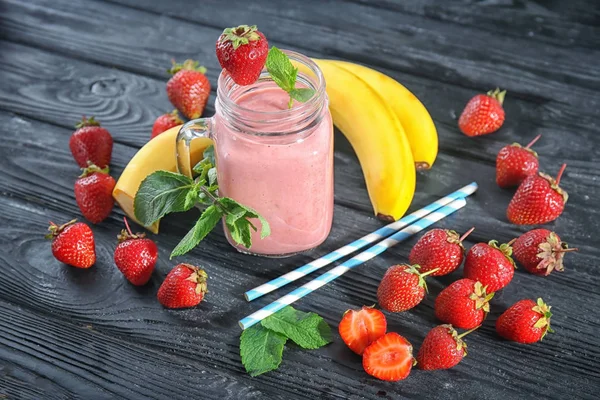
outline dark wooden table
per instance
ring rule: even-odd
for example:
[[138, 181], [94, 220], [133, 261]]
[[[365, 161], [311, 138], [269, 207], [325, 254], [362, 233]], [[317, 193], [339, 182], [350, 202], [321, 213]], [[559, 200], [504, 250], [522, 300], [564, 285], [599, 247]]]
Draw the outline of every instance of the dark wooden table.
[[[192, 2], [181, 0], [158, 1], [4, 0], [0, 1], [0, 216], [0, 399], [157, 399], [434, 398], [438, 399], [595, 398], [600, 387], [599, 345], [600, 185], [600, 7], [597, 1], [434, 1], [327, 1], [211, 0]], [[95, 115], [115, 136], [112, 172], [117, 177], [138, 148], [148, 140], [155, 116], [172, 109], [165, 94], [166, 70], [172, 59], [198, 58], [207, 68], [213, 86], [219, 71], [213, 46], [222, 28], [243, 23], [257, 24], [273, 44], [317, 57], [340, 58], [370, 65], [401, 81], [421, 99], [433, 115], [440, 137], [440, 155], [433, 169], [419, 174], [412, 211], [475, 179], [481, 187], [464, 210], [438, 224], [461, 231], [477, 226], [467, 245], [492, 239], [507, 241], [527, 230], [508, 223], [504, 214], [512, 192], [501, 190], [494, 184], [496, 151], [509, 142], [526, 142], [539, 133], [544, 135], [536, 146], [543, 170], [555, 174], [562, 162], [569, 163], [562, 185], [571, 195], [563, 216], [548, 226], [581, 251], [567, 256], [567, 272], [543, 278], [518, 270], [511, 284], [493, 299], [492, 312], [480, 330], [468, 338], [469, 356], [453, 370], [435, 372], [414, 371], [406, 381], [386, 384], [363, 373], [360, 358], [347, 350], [335, 332], [333, 344], [316, 351], [303, 351], [293, 345], [287, 345], [280, 369], [253, 379], [245, 373], [239, 358], [239, 319], [282, 294], [278, 292], [248, 304], [241, 293], [381, 226], [373, 217], [359, 165], [349, 144], [336, 132], [336, 184], [334, 228], [327, 242], [312, 252], [287, 259], [255, 258], [234, 253], [219, 230], [183, 259], [204, 266], [210, 275], [210, 293], [199, 307], [182, 311], [164, 310], [155, 298], [157, 289], [173, 264], [167, 255], [190, 226], [191, 214], [166, 218], [156, 239], [161, 255], [151, 282], [140, 289], [128, 284], [111, 259], [124, 214], [117, 208], [107, 221], [94, 227], [98, 254], [97, 265], [88, 271], [67, 267], [54, 260], [43, 236], [49, 219], [60, 223], [81, 215], [74, 201], [73, 186], [78, 170], [67, 147], [73, 124], [83, 115]], [[298, 308], [319, 313], [335, 328], [345, 309], [375, 303], [377, 285], [387, 266], [405, 261], [415, 237], [297, 303]], [[493, 326], [499, 314], [516, 300], [541, 296], [553, 307], [555, 333], [536, 345], [518, 345], [498, 339]], [[508, 89], [506, 123], [498, 133], [475, 139], [465, 137], [457, 130], [457, 116], [470, 96], [497, 86]], [[427, 331], [438, 323], [433, 316], [433, 301], [441, 289], [460, 276], [460, 272], [430, 281], [430, 295], [410, 313], [388, 314], [389, 328], [406, 336], [418, 348]], [[213, 114], [214, 91], [206, 115]]]

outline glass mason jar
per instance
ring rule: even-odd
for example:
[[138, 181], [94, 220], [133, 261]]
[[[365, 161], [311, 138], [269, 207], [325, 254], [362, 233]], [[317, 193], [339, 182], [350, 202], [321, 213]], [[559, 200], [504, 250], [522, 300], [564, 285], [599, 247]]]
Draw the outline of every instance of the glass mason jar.
[[323, 75], [315, 63], [299, 53], [284, 51], [298, 69], [297, 87], [313, 88], [315, 93], [308, 101], [301, 103], [294, 101], [292, 108], [288, 108], [289, 95], [276, 85], [265, 68], [256, 84], [239, 87], [224, 70], [219, 77], [214, 117], [191, 120], [181, 128], [177, 140], [178, 171], [191, 176], [189, 149], [193, 140], [210, 138], [214, 143], [220, 196], [229, 197], [254, 209], [270, 223], [271, 235], [261, 239], [259, 221], [253, 221], [259, 229], [252, 234], [252, 247], [248, 249], [234, 242], [225, 227], [227, 239], [239, 251], [250, 254], [275, 257], [289, 256], [316, 247], [325, 240], [331, 230], [333, 210], [333, 129]]

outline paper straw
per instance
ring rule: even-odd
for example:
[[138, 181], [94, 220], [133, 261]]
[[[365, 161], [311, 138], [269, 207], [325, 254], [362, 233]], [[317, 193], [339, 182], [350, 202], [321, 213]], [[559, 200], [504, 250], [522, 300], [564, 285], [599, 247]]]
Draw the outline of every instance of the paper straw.
[[460, 209], [466, 205], [465, 198], [461, 198], [451, 202], [451, 203], [435, 212], [432, 213], [377, 244], [309, 282], [277, 300], [239, 321], [239, 325], [243, 330], [252, 326], [288, 305], [293, 303], [317, 289], [334, 280], [345, 273], [349, 270], [371, 259], [400, 242]]
[[250, 290], [244, 293], [246, 300], [251, 301], [286, 285], [311, 273], [325, 266], [370, 244], [378, 241], [389, 236], [403, 228], [459, 198], [463, 198], [470, 195], [476, 191], [478, 187], [476, 181], [472, 183], [402, 218], [358, 239], [353, 242], [283, 275]]

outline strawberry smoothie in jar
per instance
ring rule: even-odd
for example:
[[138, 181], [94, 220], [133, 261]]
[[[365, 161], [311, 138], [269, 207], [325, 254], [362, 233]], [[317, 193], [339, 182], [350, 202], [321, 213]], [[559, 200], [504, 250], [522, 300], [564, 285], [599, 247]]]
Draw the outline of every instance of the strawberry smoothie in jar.
[[260, 239], [260, 221], [254, 220], [259, 232], [252, 232], [252, 246], [248, 249], [234, 242], [225, 228], [228, 241], [239, 251], [257, 255], [276, 257], [286, 256], [314, 248], [323, 242], [330, 232], [333, 214], [333, 126], [329, 111], [324, 79], [317, 65], [305, 56], [289, 51], [284, 52], [298, 68], [297, 87], [314, 89], [314, 95], [304, 103], [293, 100], [291, 109], [287, 106], [291, 97], [274, 82], [265, 68], [258, 81], [251, 85], [238, 86], [225, 71], [220, 74], [215, 106], [216, 114], [211, 118], [193, 120], [184, 125], [178, 137], [179, 167], [182, 174], [191, 170], [180, 147], [188, 147], [195, 138], [210, 138], [214, 141], [219, 189], [219, 195], [232, 198], [238, 202], [254, 209], [270, 223], [271, 234], [264, 239]]

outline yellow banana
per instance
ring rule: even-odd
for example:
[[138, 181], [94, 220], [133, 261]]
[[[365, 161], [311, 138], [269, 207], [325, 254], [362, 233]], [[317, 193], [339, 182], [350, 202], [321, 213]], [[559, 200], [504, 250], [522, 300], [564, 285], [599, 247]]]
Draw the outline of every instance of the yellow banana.
[[400, 122], [382, 97], [360, 78], [347, 70], [339, 67], [332, 62], [323, 60], [315, 60], [325, 77], [330, 109], [334, 123], [348, 139], [358, 156], [364, 175], [370, 199], [376, 215], [385, 220], [395, 220], [403, 216], [410, 205], [415, 191], [416, 175], [411, 149]]
[[[129, 162], [117, 182], [113, 191], [113, 197], [123, 210], [127, 216], [136, 222], [139, 223], [135, 218], [133, 204], [134, 199], [142, 180], [152, 173], [158, 170], [164, 170], [175, 172], [177, 168], [175, 151], [176, 137], [181, 126], [176, 126], [153, 138], [140, 149]], [[193, 166], [201, 159], [203, 151], [211, 142], [209, 139], [197, 139], [191, 142], [191, 152], [190, 157]], [[159, 220], [151, 226], [145, 227], [153, 233], [158, 233]]]
[[413, 156], [417, 169], [429, 169], [435, 161], [438, 151], [438, 138], [436, 128], [428, 111], [416, 96], [401, 84], [392, 78], [380, 72], [362, 65], [341, 61], [327, 60], [330, 62], [358, 76], [380, 95], [394, 112], [403, 126], [406, 136], [410, 144]]

